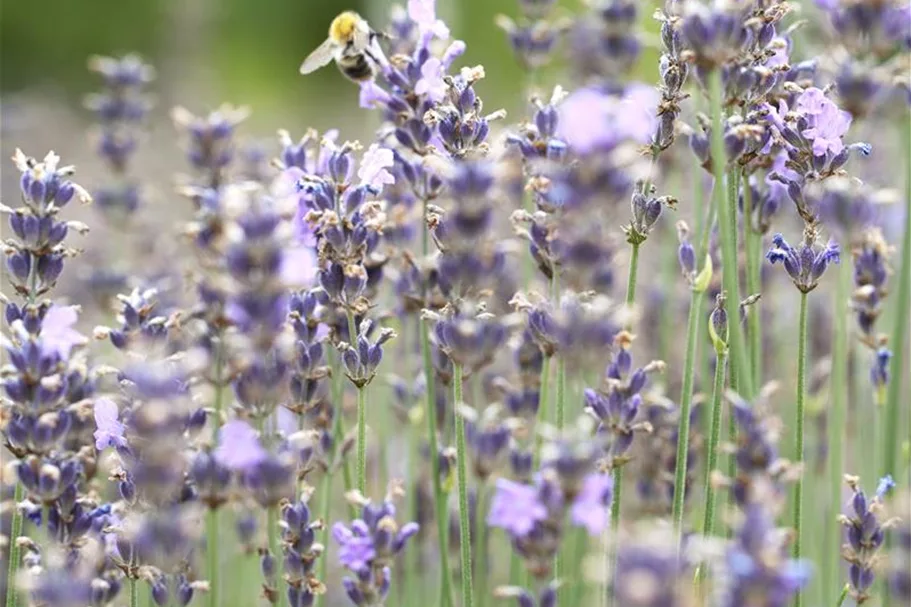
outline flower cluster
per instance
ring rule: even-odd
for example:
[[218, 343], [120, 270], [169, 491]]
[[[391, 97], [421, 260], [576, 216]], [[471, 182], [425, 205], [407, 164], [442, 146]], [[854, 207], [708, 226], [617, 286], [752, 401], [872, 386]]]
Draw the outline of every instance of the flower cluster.
[[839, 520], [846, 530], [847, 544], [842, 547], [844, 558], [849, 564], [849, 579], [852, 596], [858, 604], [863, 604], [871, 598], [870, 591], [874, 581], [876, 563], [880, 560], [879, 553], [885, 541], [887, 528], [895, 524], [897, 520], [881, 521], [882, 507], [885, 496], [895, 485], [890, 475], [880, 479], [874, 496], [870, 500], [860, 487], [859, 478], [846, 474], [845, 481], [853, 492], [851, 503], [852, 510], [850, 514], [840, 515]]
[[337, 522], [332, 528], [332, 535], [340, 548], [339, 558], [341, 563], [355, 577], [347, 577], [342, 581], [349, 600], [358, 607], [380, 605], [384, 603], [391, 584], [391, 567], [396, 556], [419, 530], [418, 524], [412, 522], [401, 526], [395, 521], [396, 509], [390, 494], [382, 504], [374, 504], [356, 493], [351, 499], [362, 507], [361, 518], [355, 520], [349, 525]]

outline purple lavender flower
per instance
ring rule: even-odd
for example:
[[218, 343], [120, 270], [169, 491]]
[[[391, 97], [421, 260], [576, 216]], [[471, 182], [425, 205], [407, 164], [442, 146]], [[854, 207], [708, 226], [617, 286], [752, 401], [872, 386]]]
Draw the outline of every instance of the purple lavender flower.
[[573, 524], [584, 527], [590, 535], [595, 536], [599, 535], [606, 529], [608, 522], [608, 512], [613, 494], [613, 479], [609, 474], [594, 472], [584, 478], [581, 492], [577, 495], [570, 508], [570, 516]]
[[66, 306], [52, 305], [44, 314], [41, 330], [41, 342], [44, 349], [49, 352], [55, 352], [63, 359], [68, 358], [73, 347], [87, 343], [86, 337], [73, 328], [78, 320], [78, 306]]
[[239, 420], [232, 420], [223, 425], [219, 430], [219, 438], [218, 445], [213, 456], [223, 465], [233, 470], [240, 471], [250, 470], [266, 458], [266, 452], [260, 444], [258, 433], [246, 422]]
[[825, 247], [816, 246], [817, 230], [813, 225], [808, 225], [804, 232], [804, 237], [799, 248], [793, 248], [786, 242], [781, 234], [774, 235], [772, 239], [772, 245], [765, 257], [773, 264], [781, 263], [797, 288], [806, 294], [816, 288], [819, 280], [830, 263], [839, 263], [840, 253], [837, 243], [830, 240]]
[[830, 152], [833, 156], [840, 153], [844, 148], [842, 138], [849, 128], [852, 120], [850, 113], [840, 110], [819, 88], [810, 88], [803, 92], [797, 99], [796, 111], [804, 113], [807, 118], [807, 128], [800, 132], [811, 141], [814, 155], [822, 156]]
[[539, 490], [535, 487], [501, 478], [496, 480], [496, 489], [486, 521], [488, 525], [505, 529], [509, 533], [517, 537], [524, 537], [534, 528], [535, 524], [547, 518], [548, 511], [545, 505], [540, 502]]
[[448, 39], [450, 34], [449, 29], [443, 21], [436, 18], [436, 0], [408, 0], [407, 7], [407, 13], [410, 18], [418, 27], [420, 35], [424, 37], [429, 34], [442, 40]]
[[332, 536], [340, 546], [339, 561], [344, 567], [355, 571], [365, 568], [376, 556], [376, 551], [373, 544], [373, 540], [369, 535], [369, 531], [363, 521], [357, 521], [350, 527], [338, 522], [332, 526]]
[[747, 507], [744, 518], [731, 544], [725, 553], [723, 598], [719, 604], [723, 607], [737, 607], [750, 603], [765, 607], [784, 607], [789, 604], [795, 594], [807, 585], [810, 578], [810, 566], [808, 562], [789, 560], [786, 542], [787, 535], [784, 531], [775, 528], [773, 519], [761, 503], [754, 503]]
[[642, 144], [649, 142], [654, 135], [657, 124], [656, 108], [658, 101], [658, 94], [653, 87], [637, 84], [626, 87], [621, 97], [609, 95], [592, 88], [584, 88], [570, 94], [559, 106], [559, 120], [558, 135], [569, 144], [570, 148], [581, 155], [598, 150], [612, 147], [621, 141], [628, 140]]
[[120, 448], [127, 446], [127, 441], [124, 436], [125, 426], [118, 418], [119, 412], [117, 404], [113, 400], [106, 398], [97, 398], [94, 405], [94, 415], [96, 427], [94, 434], [96, 450], [101, 451], [109, 447]]
[[408, 523], [400, 527], [395, 520], [396, 509], [390, 499], [402, 489], [392, 486], [386, 500], [380, 504], [374, 504], [359, 495], [351, 498], [362, 505], [362, 517], [347, 525], [336, 523], [332, 529], [332, 535], [341, 548], [339, 556], [340, 561], [355, 577], [347, 577], [342, 581], [348, 597], [357, 607], [382, 604], [389, 590], [391, 582], [391, 567], [395, 558], [419, 529], [418, 523]]

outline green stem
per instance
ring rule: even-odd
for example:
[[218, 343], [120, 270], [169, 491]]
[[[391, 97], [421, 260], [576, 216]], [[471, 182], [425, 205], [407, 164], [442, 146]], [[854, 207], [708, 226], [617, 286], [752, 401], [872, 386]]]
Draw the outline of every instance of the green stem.
[[359, 387], [357, 393], [357, 486], [358, 490], [362, 495], [366, 495], [367, 485], [366, 462], [366, 391], [364, 387]]
[[823, 590], [824, 594], [823, 605], [833, 604], [833, 596], [839, 576], [840, 560], [840, 551], [839, 540], [841, 533], [837, 517], [840, 513], [840, 508], [843, 485], [843, 449], [844, 445], [848, 386], [847, 377], [847, 343], [848, 295], [852, 278], [851, 265], [847, 260], [843, 260], [838, 269], [834, 307], [834, 330], [830, 390], [832, 407], [827, 426], [828, 434], [828, 454], [830, 493], [829, 500], [830, 512], [825, 521], [827, 531], [825, 535], [828, 540], [827, 553], [827, 566], [824, 571]]
[[287, 605], [287, 597], [282, 586], [282, 577], [281, 572], [283, 565], [283, 558], [279, 544], [278, 506], [270, 506], [267, 511], [267, 532], [269, 552], [273, 557], [275, 561], [276, 574], [274, 579], [276, 591], [278, 595], [278, 604], [282, 606]]
[[[436, 424], [436, 397], [433, 365], [430, 348], [429, 330], [426, 321], [419, 320], [422, 355], [426, 388], [426, 419], [432, 479], [438, 536], [441, 577], [439, 604], [443, 607], [451, 607], [455, 604], [452, 592], [451, 570], [449, 566], [448, 529], [449, 516], [448, 518], [447, 496], [443, 490], [440, 477], [439, 453]], [[428, 200], [424, 198], [422, 209], [423, 228], [422, 232], [422, 258], [426, 259], [429, 254], [429, 230], [427, 226]]]
[[711, 148], [713, 171], [715, 182], [713, 189], [714, 200], [718, 215], [722, 253], [723, 287], [726, 292], [726, 310], [729, 320], [729, 337], [731, 368], [731, 387], [736, 390], [740, 385], [744, 396], [752, 397], [750, 377], [745, 374], [747, 367], [743, 330], [739, 320], [740, 316], [739, 307], [741, 299], [738, 276], [736, 216], [737, 205], [736, 172], [732, 170], [728, 180], [728, 201], [725, 195], [725, 162], [726, 155], [723, 137], [722, 112], [722, 83], [720, 70], [714, 68], [709, 75], [709, 88], [712, 131], [711, 136]]
[[[207, 600], [209, 607], [220, 607], [220, 581], [219, 577], [220, 567], [218, 554], [219, 512], [217, 508], [210, 508], [207, 514], [207, 573], [209, 585]], [[221, 330], [217, 330], [216, 336], [214, 358], [213, 400], [212, 441], [213, 448], [217, 446], [224, 400], [224, 394], [223, 377], [225, 360], [222, 341], [223, 337]], [[131, 600], [135, 588], [131, 585]]]
[[626, 302], [627, 306], [631, 306], [634, 304], [635, 300], [637, 281], [638, 260], [640, 243], [631, 243], [631, 255], [629, 265], [629, 269], [627, 289]]
[[[219, 545], [219, 512], [218, 508], [210, 507], [207, 513], [207, 526], [206, 549], [209, 589], [207, 596], [207, 600], [210, 607], [219, 607]], [[135, 580], [131, 580], [131, 606], [135, 607]]]
[[485, 483], [480, 483], [477, 488], [476, 525], [475, 538], [477, 559], [476, 563], [477, 581], [475, 585], [476, 597], [475, 601], [477, 607], [484, 607], [487, 598], [488, 564], [487, 527], [485, 523], [487, 506], [487, 492]]
[[[541, 378], [539, 396], [539, 401], [537, 419], [539, 423], [543, 423], [547, 422], [549, 414], [550, 398], [550, 371], [552, 356], [545, 356], [543, 362], [541, 373]], [[543, 443], [543, 439], [539, 433], [536, 433], [535, 442], [534, 463], [536, 469], [540, 461], [540, 454]]]
[[[759, 293], [761, 288], [759, 266], [761, 243], [752, 227], [753, 199], [752, 190], [745, 170], [742, 176], [744, 203], [744, 228], [746, 255], [746, 275], [748, 295]], [[748, 316], [748, 333], [750, 354], [749, 358], [751, 383], [754, 388], [758, 388], [761, 384], [762, 370], [762, 344], [760, 323], [761, 319], [758, 310], [753, 310]]]
[[467, 483], [467, 460], [465, 430], [465, 419], [457, 410], [463, 401], [462, 391], [463, 387], [463, 371], [461, 363], [453, 362], [453, 407], [455, 411], [455, 417], [457, 460], [457, 478], [459, 498], [459, 522], [461, 569], [461, 585], [462, 607], [473, 607], [473, 592], [471, 558], [471, 543], [470, 518]]
[[[357, 455], [356, 461], [357, 489], [362, 495], [366, 495], [367, 486], [366, 477], [366, 396], [364, 386], [357, 386]], [[347, 310], [347, 321], [350, 343], [351, 348], [357, 348], [358, 335], [353, 310]]]
[[[616, 569], [617, 542], [620, 520], [620, 512], [622, 493], [622, 467], [616, 467], [613, 471], [613, 497], [611, 505], [611, 539], [608, 549], [608, 580], [612, 580], [613, 573]], [[635, 301], [638, 265], [639, 249], [640, 243], [632, 242], [630, 258], [626, 300], [627, 307], [632, 307]], [[608, 604], [613, 606], [615, 597], [614, 591], [611, 587], [608, 591]]]
[[690, 414], [692, 401], [694, 368], [696, 355], [696, 343], [701, 291], [692, 290], [687, 327], [687, 338], [685, 354], [680, 416], [678, 431], [673, 507], [673, 521], [677, 537], [678, 553], [680, 548], [683, 529], [683, 516], [686, 487], [686, 478], [689, 441]]
[[9, 558], [7, 584], [6, 607], [16, 607], [18, 603], [17, 592], [17, 576], [20, 563], [20, 549], [17, 543], [17, 538], [21, 535], [23, 522], [23, 516], [17, 505], [24, 499], [24, 489], [22, 484], [17, 482], [14, 493], [14, 507], [9, 538]]
[[436, 419], [436, 404], [435, 387], [427, 324], [423, 320], [420, 324], [421, 328], [422, 354], [426, 381], [426, 406], [425, 415], [431, 464], [431, 472], [435, 506], [439, 548], [441, 583], [440, 588], [442, 597], [439, 603], [445, 607], [453, 605], [451, 572], [449, 564], [448, 531], [448, 516], [447, 499], [442, 487], [440, 476], [439, 450], [437, 438]]
[[[344, 437], [344, 429], [342, 399], [343, 388], [341, 375], [339, 371], [338, 356], [330, 356], [330, 365], [332, 373], [330, 390], [333, 402], [336, 408], [332, 431], [333, 439], [333, 451], [328, 454], [327, 470], [322, 480], [320, 491], [321, 499], [321, 518], [324, 522], [324, 527], [321, 534], [324, 550], [320, 563], [320, 580], [326, 580], [327, 578], [329, 560], [328, 555], [331, 545], [329, 538], [330, 525], [328, 524], [331, 507], [331, 501], [335, 472], [332, 468], [337, 449]], [[352, 480], [347, 460], [342, 463], [344, 485], [346, 493], [352, 489]], [[357, 517], [356, 507], [349, 503], [349, 508], [352, 519]], [[322, 595], [316, 597], [319, 602]]]
[[616, 568], [616, 563], [618, 548], [618, 534], [620, 525], [621, 511], [623, 471], [623, 466], [613, 468], [613, 492], [610, 517], [611, 517], [611, 532], [608, 547], [608, 569], [606, 578], [609, 582], [609, 587], [607, 591], [608, 599], [608, 605], [614, 605], [616, 596], [615, 590], [616, 582], [614, 575]]
[[[795, 453], [794, 459], [798, 465], [802, 465], [804, 461], [804, 428], [806, 385], [807, 345], [807, 325], [808, 303], [807, 293], [801, 291], [800, 313], [798, 343], [798, 370], [797, 383]], [[797, 479], [795, 488], [793, 525], [795, 530], [794, 558], [799, 559], [801, 555], [802, 529], [802, 513], [803, 473]], [[795, 607], [800, 607], [803, 599], [799, 591], [795, 599]]]
[[898, 441], [899, 437], [911, 435], [911, 429], [906, 428], [902, 432], [901, 407], [903, 403], [903, 382], [907, 375], [908, 369], [904, 359], [909, 330], [909, 319], [911, 307], [911, 143], [908, 136], [911, 131], [911, 113], [906, 113], [903, 138], [906, 146], [906, 200], [905, 221], [902, 245], [896, 304], [895, 324], [889, 342], [893, 353], [890, 366], [890, 382], [888, 387], [884, 449], [885, 474], [898, 476], [900, 472], [899, 462], [900, 457]]
[[130, 607], [138, 607], [138, 595], [137, 580], [131, 576], [129, 581], [130, 591]]
[[[708, 459], [707, 466], [705, 500], [705, 509], [703, 525], [703, 535], [710, 538], [714, 533], [714, 528], [716, 504], [717, 499], [711, 479], [712, 472], [716, 469], [718, 460], [718, 448], [720, 440], [722, 409], [722, 397], [724, 389], [725, 367], [727, 360], [727, 352], [722, 349], [716, 349], [716, 360], [711, 409], [711, 428], [707, 451]], [[700, 573], [700, 578], [704, 574]]]
[[[556, 403], [556, 425], [558, 430], [562, 431], [565, 419], [566, 368], [565, 357], [558, 355], [557, 362]], [[561, 549], [558, 549], [555, 556], [554, 567], [554, 578], [559, 580], [562, 573], [563, 564], [562, 562]], [[557, 603], [564, 602], [567, 588], [565, 584], [558, 589], [558, 598]]]

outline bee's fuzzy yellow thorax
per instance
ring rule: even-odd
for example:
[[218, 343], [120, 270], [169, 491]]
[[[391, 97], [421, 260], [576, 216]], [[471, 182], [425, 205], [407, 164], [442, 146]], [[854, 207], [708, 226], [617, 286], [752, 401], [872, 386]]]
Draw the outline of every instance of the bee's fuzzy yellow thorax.
[[329, 38], [337, 42], [346, 42], [351, 39], [361, 18], [358, 14], [352, 11], [347, 11], [340, 14], [332, 21], [329, 31]]

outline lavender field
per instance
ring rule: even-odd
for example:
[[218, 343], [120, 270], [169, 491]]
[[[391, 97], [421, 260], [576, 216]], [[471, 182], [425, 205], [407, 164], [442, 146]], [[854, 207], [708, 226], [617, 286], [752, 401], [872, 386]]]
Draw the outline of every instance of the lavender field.
[[[336, 78], [351, 104], [294, 119], [335, 128], [292, 128], [275, 113], [241, 105], [207, 106], [193, 97], [170, 102], [174, 87], [140, 54], [86, 57], [96, 88], [79, 109], [94, 122], [88, 130], [57, 106], [4, 101], [2, 335], [0, 410], [0, 594], [6, 607], [343, 607], [814, 607], [911, 606], [911, 5], [905, 0], [591, 0], [570, 8], [554, 0], [516, 0], [507, 15], [479, 23], [454, 0], [404, 0], [368, 23], [352, 13], [325, 25], [331, 39], [287, 79]], [[507, 40], [518, 67], [498, 74], [460, 38], [471, 29]]]

